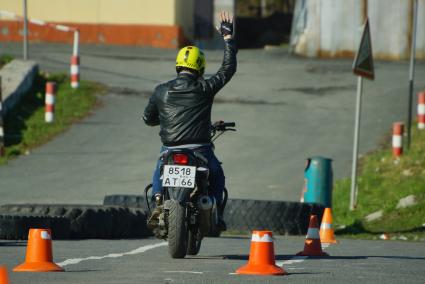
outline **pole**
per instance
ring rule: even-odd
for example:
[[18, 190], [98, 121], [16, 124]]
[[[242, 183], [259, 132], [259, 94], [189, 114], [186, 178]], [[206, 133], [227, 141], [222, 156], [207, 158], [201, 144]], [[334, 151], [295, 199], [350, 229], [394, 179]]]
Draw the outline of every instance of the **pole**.
[[406, 149], [408, 150], [410, 149], [411, 139], [412, 112], [413, 97], [414, 89], [415, 62], [415, 56], [416, 38], [417, 22], [418, 0], [414, 0], [414, 5], [412, 29], [412, 33], [411, 52], [410, 59], [409, 82], [409, 93], [408, 106], [407, 129], [407, 138]]
[[24, 18], [23, 27], [23, 58], [24, 60], [28, 60], [28, 27], [27, 8], [27, 0], [23, 0], [23, 14]]
[[5, 155], [5, 144], [4, 131], [3, 112], [2, 93], [2, 79], [0, 76], [0, 157], [6, 156]]
[[354, 142], [353, 154], [352, 165], [352, 172], [351, 185], [350, 206], [350, 210], [354, 210], [356, 206], [357, 200], [357, 170], [358, 148], [359, 143], [360, 121], [361, 108], [362, 96], [362, 77], [358, 76], [357, 90], [356, 111], [355, 119]]
[[76, 30], [74, 32], [73, 50], [73, 54], [74, 56], [78, 56], [79, 50], [79, 32], [80, 31]]

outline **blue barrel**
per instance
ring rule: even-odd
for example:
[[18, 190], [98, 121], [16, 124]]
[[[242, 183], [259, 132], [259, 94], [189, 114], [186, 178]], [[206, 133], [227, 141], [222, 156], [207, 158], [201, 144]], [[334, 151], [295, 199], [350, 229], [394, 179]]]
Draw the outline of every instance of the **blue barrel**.
[[303, 202], [312, 203], [322, 204], [323, 206], [331, 208], [332, 206], [332, 196], [333, 180], [332, 161], [331, 159], [318, 156], [319, 157], [312, 157], [307, 159], [307, 163], [304, 174], [304, 180], [305, 184], [304, 187], [302, 200]]

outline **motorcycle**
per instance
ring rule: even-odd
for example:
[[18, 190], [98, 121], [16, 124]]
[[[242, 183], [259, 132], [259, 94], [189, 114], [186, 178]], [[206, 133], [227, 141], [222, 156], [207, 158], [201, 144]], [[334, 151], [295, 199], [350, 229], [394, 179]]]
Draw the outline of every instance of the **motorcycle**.
[[[202, 240], [205, 236], [211, 236], [216, 237], [220, 236], [221, 231], [218, 226], [219, 218], [219, 214], [223, 213], [227, 201], [228, 195], [227, 189], [224, 189], [222, 204], [218, 204], [212, 194], [208, 180], [209, 174], [209, 170], [207, 166], [208, 160], [194, 149], [182, 149], [171, 149], [161, 154], [160, 158], [162, 162], [160, 169], [162, 180], [162, 204], [158, 206], [161, 212], [158, 219], [158, 223], [154, 226], [153, 231], [154, 235], [158, 238], [168, 240], [169, 255], [173, 258], [183, 258], [187, 255], [197, 255], [200, 249]], [[234, 122], [228, 122], [218, 121], [212, 125], [211, 133], [212, 141], [213, 142], [226, 131], [236, 131]], [[146, 204], [150, 214], [151, 208], [148, 196], [148, 192], [152, 185], [150, 184], [145, 188]]]

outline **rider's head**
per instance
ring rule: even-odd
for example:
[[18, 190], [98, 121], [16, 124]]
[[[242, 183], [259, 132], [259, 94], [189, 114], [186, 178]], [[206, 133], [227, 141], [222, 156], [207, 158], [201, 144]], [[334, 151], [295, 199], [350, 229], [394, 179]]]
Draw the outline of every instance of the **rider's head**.
[[185, 70], [196, 74], [201, 77], [204, 73], [206, 63], [204, 54], [198, 47], [194, 46], [187, 46], [179, 50], [176, 60], [176, 68], [177, 74]]

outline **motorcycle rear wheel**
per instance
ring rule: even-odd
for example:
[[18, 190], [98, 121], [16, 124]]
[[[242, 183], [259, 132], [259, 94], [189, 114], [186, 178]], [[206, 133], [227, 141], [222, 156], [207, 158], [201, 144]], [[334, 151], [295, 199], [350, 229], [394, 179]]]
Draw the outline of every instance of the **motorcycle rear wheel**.
[[172, 200], [169, 205], [168, 222], [168, 243], [169, 253], [172, 258], [183, 258], [186, 256], [188, 245], [187, 238], [188, 240], [188, 231], [186, 219], [186, 208], [179, 203], [178, 201]]

